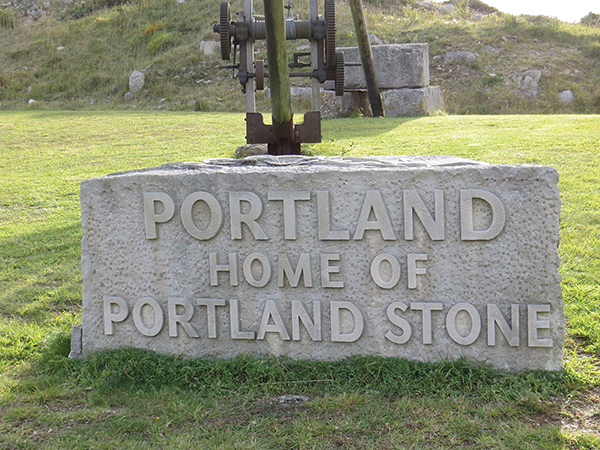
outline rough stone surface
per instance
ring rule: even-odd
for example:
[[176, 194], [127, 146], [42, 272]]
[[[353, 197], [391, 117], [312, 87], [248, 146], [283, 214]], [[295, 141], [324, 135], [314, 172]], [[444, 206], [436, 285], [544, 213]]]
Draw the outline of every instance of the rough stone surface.
[[133, 100], [134, 98], [134, 94], [132, 92], [128, 92], [124, 94], [124, 100], [128, 102]]
[[244, 158], [250, 156], [264, 155], [268, 153], [268, 144], [248, 144], [246, 145], [238, 146], [236, 149], [236, 158]]
[[[560, 205], [557, 171], [552, 167], [493, 165], [451, 157], [422, 157], [324, 158], [263, 156], [241, 160], [225, 159], [194, 163], [179, 163], [85, 180], [81, 185], [83, 305], [83, 355], [104, 349], [131, 346], [188, 357], [207, 355], [230, 358], [240, 354], [287, 355], [292, 358], [333, 360], [359, 354], [376, 354], [424, 361], [461, 358], [484, 361], [506, 369], [561, 369], [565, 326], [557, 257]], [[215, 277], [211, 283], [211, 260]]]
[[218, 52], [220, 48], [220, 42], [213, 40], [209, 40], [207, 41], [203, 40], [200, 44], [200, 51], [205, 55], [212, 55]]
[[478, 57], [477, 53], [470, 51], [459, 50], [457, 51], [450, 51], [445, 54], [443, 59], [444, 63], [453, 62], [463, 63], [467, 63], [476, 61]]
[[538, 70], [529, 70], [517, 76], [518, 88], [517, 95], [524, 99], [532, 99], [538, 96], [539, 90], [539, 83], [541, 79], [542, 72]]
[[481, 49], [482, 52], [484, 53], [495, 54], [499, 53], [499, 49], [498, 49], [495, 47], [487, 45], [483, 45]]
[[453, 4], [445, 4], [438, 7], [438, 12], [442, 13], [443, 14], [450, 14], [454, 12], [455, 10], [455, 8]]
[[142, 90], [145, 83], [145, 77], [144, 73], [140, 72], [141, 71], [134, 70], [129, 78], [129, 84], [130, 92], [134, 94]]
[[442, 91], [439, 86], [431, 86], [426, 88], [414, 89], [409, 89], [389, 90], [385, 91], [381, 94], [385, 109], [385, 113], [387, 117], [403, 115], [408, 116], [418, 116], [427, 114], [444, 109], [444, 100]]
[[559, 100], [562, 103], [567, 105], [571, 105], [575, 103], [575, 97], [572, 91], [570, 90], [566, 90], [564, 91], [563, 91], [558, 94]]
[[[429, 59], [428, 44], [418, 43], [420, 44], [397, 44], [377, 45], [373, 47], [372, 51], [379, 88], [384, 89], [416, 88], [429, 86]], [[367, 88], [362, 66], [345, 66], [345, 89], [350, 90], [366, 90]], [[345, 62], [354, 63], [361, 63], [358, 47], [347, 47], [337, 49], [344, 53]], [[325, 84], [326, 89], [333, 89], [332, 81]]]
[[339, 118], [348, 117], [355, 113], [364, 116], [371, 115], [367, 92], [361, 91], [345, 92], [343, 96], [336, 96], [333, 91], [325, 90], [321, 90], [321, 114], [323, 118]]
[[417, 4], [424, 8], [429, 10], [433, 10], [435, 9], [435, 5], [431, 2], [427, 1], [421, 1], [416, 3], [419, 3]]

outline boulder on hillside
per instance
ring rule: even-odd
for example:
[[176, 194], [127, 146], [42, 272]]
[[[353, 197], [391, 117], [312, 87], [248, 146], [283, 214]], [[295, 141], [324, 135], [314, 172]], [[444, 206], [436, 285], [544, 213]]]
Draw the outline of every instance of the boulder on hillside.
[[535, 98], [539, 92], [539, 83], [541, 78], [542, 72], [538, 70], [529, 70], [521, 74], [517, 75], [518, 89], [517, 94], [519, 97], [527, 100]]
[[560, 102], [566, 105], [573, 105], [575, 102], [575, 97], [572, 91], [570, 90], [566, 90], [559, 93], [558, 96]]
[[438, 12], [442, 14], [450, 14], [454, 12], [455, 10], [455, 8], [453, 4], [449, 3], [450, 4], [445, 4], [438, 7]]
[[444, 63], [452, 62], [463, 63], [467, 63], [476, 61], [478, 57], [477, 53], [470, 51], [459, 50], [457, 51], [450, 51], [445, 54], [443, 59]]
[[144, 73], [140, 72], [141, 71], [134, 70], [129, 78], [129, 83], [130, 93], [134, 94], [142, 90], [145, 83], [145, 77]]
[[216, 53], [220, 48], [220, 42], [213, 40], [209, 40], [205, 41], [203, 40], [200, 44], [200, 52], [201, 52], [205, 55], [212, 55]]

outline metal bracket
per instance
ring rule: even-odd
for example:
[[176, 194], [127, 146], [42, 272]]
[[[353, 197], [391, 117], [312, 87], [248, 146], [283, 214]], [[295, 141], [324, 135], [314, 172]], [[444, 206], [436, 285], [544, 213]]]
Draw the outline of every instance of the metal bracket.
[[304, 114], [304, 123], [293, 125], [293, 128], [289, 128], [289, 136], [283, 136], [279, 130], [283, 129], [285, 125], [279, 124], [277, 132], [281, 137], [277, 137], [276, 132], [273, 125], [268, 125], [264, 124], [263, 115], [260, 113], [246, 113], [247, 131], [246, 139], [248, 144], [262, 143], [275, 144], [282, 139], [288, 139], [292, 142], [299, 143], [317, 143], [321, 142], [321, 116], [319, 111], [311, 111]]

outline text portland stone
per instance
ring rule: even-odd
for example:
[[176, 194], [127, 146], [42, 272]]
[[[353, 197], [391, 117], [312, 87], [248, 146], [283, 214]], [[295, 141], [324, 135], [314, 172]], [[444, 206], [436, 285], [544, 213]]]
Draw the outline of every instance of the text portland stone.
[[561, 368], [564, 321], [557, 253], [560, 204], [556, 171], [551, 167], [492, 165], [455, 158], [433, 157], [323, 158], [285, 157], [255, 157], [243, 161], [225, 160], [170, 165], [87, 180], [82, 183], [84, 308], [82, 345], [84, 355], [105, 348], [132, 346], [191, 357], [207, 355], [230, 357], [240, 354], [272, 354], [300, 358], [334, 360], [354, 354], [374, 354], [420, 360], [456, 359], [462, 356], [512, 370]]

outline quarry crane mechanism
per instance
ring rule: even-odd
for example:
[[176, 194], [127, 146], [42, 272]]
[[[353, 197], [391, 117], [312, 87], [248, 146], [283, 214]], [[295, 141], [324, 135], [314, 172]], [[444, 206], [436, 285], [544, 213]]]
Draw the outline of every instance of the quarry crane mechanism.
[[[233, 63], [220, 67], [233, 70], [246, 96], [247, 144], [266, 143], [270, 155], [300, 154], [300, 143], [321, 143], [320, 85], [329, 79], [334, 82], [336, 95], [341, 96], [344, 91], [344, 54], [336, 50], [335, 0], [324, 0], [323, 15], [319, 15], [317, 0], [309, 0], [309, 20], [301, 20], [293, 17], [290, 2], [285, 7], [282, 0], [264, 0], [264, 16], [254, 14], [253, 0], [244, 0], [243, 10], [237, 12], [238, 20], [232, 21], [230, 4], [226, 1], [220, 4], [219, 23], [214, 26], [214, 32], [219, 34], [222, 59]], [[306, 77], [311, 79], [311, 111], [304, 114], [304, 123], [294, 125], [291, 99], [290, 78]], [[255, 90], [265, 90], [265, 78], [269, 78], [272, 113], [272, 125], [265, 125], [262, 114], [256, 112]], [[286, 40], [307, 39], [310, 43], [310, 52], [297, 52], [293, 54], [293, 62], [288, 62], [286, 46]], [[267, 64], [262, 60], [255, 60], [254, 42], [266, 39], [267, 49]], [[288, 9], [288, 16], [284, 18], [284, 9]], [[239, 51], [239, 62], [235, 61]]]

